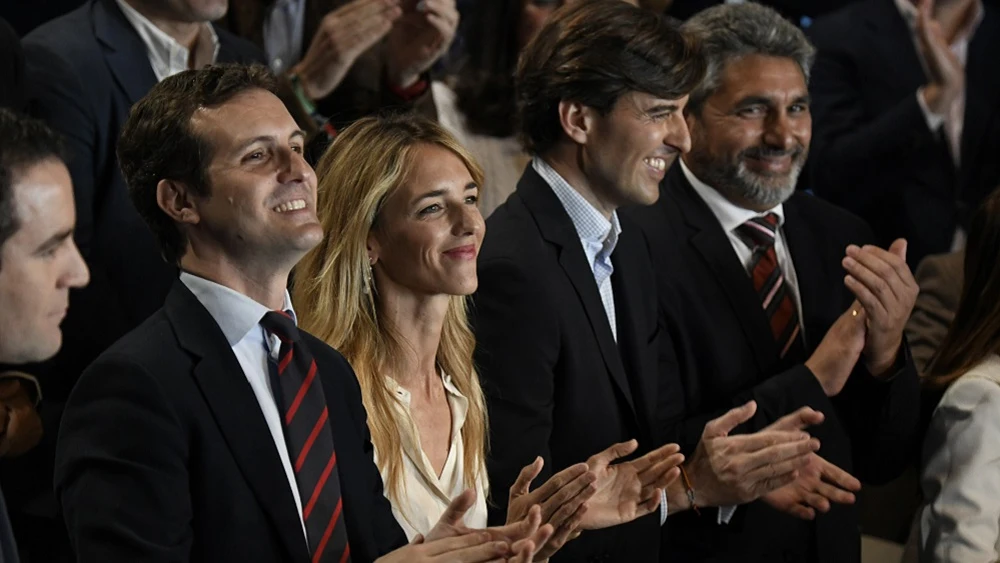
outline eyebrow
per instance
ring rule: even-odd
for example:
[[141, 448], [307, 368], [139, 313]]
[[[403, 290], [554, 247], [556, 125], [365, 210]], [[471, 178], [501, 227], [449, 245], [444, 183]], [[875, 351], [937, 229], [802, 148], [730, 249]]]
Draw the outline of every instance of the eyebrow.
[[[242, 143], [232, 151], [239, 154], [254, 144], [262, 142], [269, 143], [274, 141], [275, 137], [268, 135], [262, 135], [250, 139]], [[301, 130], [296, 130], [289, 135], [288, 140], [298, 137], [304, 139], [306, 136], [305, 132]]]
[[[414, 203], [416, 203], [426, 199], [443, 196], [447, 193], [445, 189], [437, 189], [425, 193], [418, 196], [413, 199]], [[469, 182], [464, 188], [464, 190], [478, 189], [480, 187], [474, 182]]]
[[36, 248], [36, 253], [42, 253], [57, 246], [72, 236], [75, 229], [72, 227], [52, 236]]
[[667, 103], [665, 104], [657, 104], [645, 110], [645, 114], [654, 114], [663, 113], [669, 111], [676, 111], [680, 108], [679, 104], [673, 103]]
[[[773, 106], [774, 104], [772, 99], [766, 96], [756, 95], [751, 95], [744, 98], [737, 103], [735, 107], [740, 108], [752, 105], [765, 105], [769, 107]], [[791, 103], [794, 104], [805, 104], [807, 105], [811, 103], [811, 97], [807, 94], [803, 94], [793, 99]]]

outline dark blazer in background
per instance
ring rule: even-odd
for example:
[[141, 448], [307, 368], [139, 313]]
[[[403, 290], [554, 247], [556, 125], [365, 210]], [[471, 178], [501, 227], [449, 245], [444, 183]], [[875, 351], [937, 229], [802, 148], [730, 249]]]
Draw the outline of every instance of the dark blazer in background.
[[[549, 185], [529, 165], [513, 195], [490, 216], [478, 266], [479, 289], [474, 297], [474, 323], [477, 339], [476, 362], [488, 401], [491, 431], [488, 466], [493, 502], [489, 520], [493, 523], [504, 522], [508, 491], [522, 468], [541, 455], [546, 463], [535, 483], [542, 484], [549, 476], [618, 442], [637, 438], [640, 454], [660, 445], [657, 363], [659, 332], [656, 316], [655, 286], [646, 248], [637, 227], [623, 219], [621, 236], [612, 255], [614, 292], [618, 338], [615, 342], [595, 280], [573, 223]], [[658, 561], [659, 515], [655, 513], [622, 526], [586, 533], [568, 544], [554, 557], [554, 561], [626, 561], [638, 563]]]
[[24, 106], [24, 56], [19, 37], [6, 21], [0, 18], [0, 74], [3, 78], [0, 82], [0, 107], [20, 111]]
[[862, 1], [816, 21], [808, 32], [818, 51], [811, 81], [813, 128], [808, 187], [823, 197], [854, 212], [870, 223], [880, 244], [887, 245], [893, 238], [904, 237], [909, 241], [908, 261], [913, 269], [925, 255], [949, 251], [957, 225], [965, 225], [980, 200], [1000, 181], [994, 164], [1000, 143], [988, 135], [988, 124], [1000, 109], [1000, 76], [996, 65], [1000, 55], [1000, 10], [991, 2], [984, 2], [985, 16], [969, 45], [966, 75], [967, 100], [961, 147], [961, 169], [955, 168], [944, 133], [929, 131], [915, 93], [927, 80], [909, 28], [893, 0]]
[[[406, 101], [393, 93], [385, 81], [386, 65], [382, 44], [377, 44], [358, 58], [342, 82], [332, 93], [317, 104], [318, 109], [339, 130], [360, 118], [387, 109], [413, 109], [432, 119], [436, 119], [436, 111], [429, 84], [425, 93], [413, 100]], [[220, 23], [236, 34], [249, 40], [263, 50], [264, 46], [264, 26], [267, 16], [274, 4], [274, 0], [242, 0], [238, 2], [231, 2], [226, 16]], [[300, 57], [305, 55], [324, 16], [328, 13], [347, 4], [351, 0], [305, 0], [305, 26]], [[292, 98], [284, 96], [287, 105], [296, 105]]]
[[[678, 441], [690, 456], [707, 421], [752, 398], [758, 403], [757, 415], [740, 430], [755, 431], [802, 406], [810, 406], [826, 414], [825, 423], [809, 431], [821, 441], [821, 456], [867, 483], [882, 483], [900, 474], [917, 444], [916, 429], [919, 406], [917, 375], [904, 345], [897, 374], [888, 383], [874, 379], [859, 362], [842, 393], [828, 399], [813, 374], [794, 353], [782, 360], [752, 282], [715, 215], [690, 185], [679, 166], [673, 166], [661, 186], [661, 197], [654, 206], [626, 210], [641, 226], [653, 253], [662, 318], [677, 358], [667, 357], [662, 370], [661, 393], [671, 398], [665, 411], [671, 433], [668, 441]], [[780, 513], [760, 501], [739, 508], [729, 525], [716, 525], [714, 509], [706, 515], [681, 514], [670, 518], [663, 551], [676, 561], [802, 561], [840, 563], [860, 561], [860, 536], [856, 506], [837, 505], [811, 523]], [[869, 227], [858, 218], [810, 195], [797, 192], [784, 206], [786, 220], [783, 229], [794, 264], [802, 304], [806, 351], [810, 355], [834, 322], [855, 300], [843, 284], [844, 272], [840, 263], [848, 244], [865, 244], [873, 239]]]
[[[259, 404], [227, 340], [211, 315], [183, 283], [176, 281], [162, 310], [109, 349], [84, 373], [66, 406], [57, 454], [56, 489], [79, 563], [144, 563], [245, 561], [307, 563], [310, 559], [292, 493]], [[306, 333], [302, 334], [317, 363], [329, 408], [352, 560], [367, 563], [407, 542], [382, 491], [359, 388], [353, 370], [340, 354]]]

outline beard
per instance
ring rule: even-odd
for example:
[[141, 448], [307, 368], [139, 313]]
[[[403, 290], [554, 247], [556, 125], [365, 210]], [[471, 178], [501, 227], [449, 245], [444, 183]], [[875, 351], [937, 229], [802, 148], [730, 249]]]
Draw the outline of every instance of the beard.
[[[744, 201], [759, 209], [770, 209], [785, 202], [794, 192], [807, 155], [807, 150], [801, 144], [788, 151], [764, 145], [744, 149], [731, 160], [717, 159], [703, 151], [690, 151], [690, 161], [697, 170], [696, 175], [731, 201]], [[790, 155], [792, 162], [789, 172], [781, 174], [760, 174], [747, 169], [746, 158], [776, 158]]]

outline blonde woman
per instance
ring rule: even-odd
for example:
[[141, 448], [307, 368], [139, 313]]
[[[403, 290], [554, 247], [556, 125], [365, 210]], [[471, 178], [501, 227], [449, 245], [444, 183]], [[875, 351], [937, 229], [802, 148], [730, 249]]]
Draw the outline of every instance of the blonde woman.
[[[467, 489], [475, 490], [475, 503], [464, 521], [471, 528], [485, 527], [488, 488], [485, 466], [488, 421], [483, 394], [472, 360], [475, 341], [467, 321], [466, 298], [477, 288], [476, 259], [486, 226], [476, 204], [483, 172], [466, 151], [441, 126], [419, 117], [364, 118], [342, 132], [318, 165], [318, 207], [326, 239], [298, 264], [293, 292], [303, 328], [338, 349], [351, 363], [359, 378], [378, 465], [397, 520], [410, 537], [426, 533], [453, 499]], [[586, 525], [588, 511], [597, 528], [624, 522], [656, 510], [660, 495], [651, 493], [676, 479], [682, 459], [675, 445], [665, 446], [629, 463], [610, 463], [634, 449], [634, 443], [617, 445], [559, 473], [529, 493], [529, 483], [543, 469], [540, 458], [524, 469], [510, 493], [509, 523], [521, 519], [535, 503], [542, 507], [542, 519], [556, 530], [535, 560], [548, 557]]]

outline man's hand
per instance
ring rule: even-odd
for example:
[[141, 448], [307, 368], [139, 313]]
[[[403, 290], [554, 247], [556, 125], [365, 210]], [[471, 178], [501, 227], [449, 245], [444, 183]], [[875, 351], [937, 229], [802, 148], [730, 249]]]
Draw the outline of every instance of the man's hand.
[[402, 14], [399, 0], [355, 0], [325, 15], [304, 57], [291, 71], [299, 77], [305, 94], [314, 101], [324, 98], [336, 89], [359, 56], [385, 37], [392, 28], [393, 24]]
[[860, 248], [854, 245], [849, 246], [842, 264], [849, 274], [845, 278], [845, 284], [855, 295], [866, 312], [867, 335], [864, 348], [866, 366], [872, 375], [881, 376], [890, 372], [902, 343], [904, 326], [909, 318], [919, 292], [919, 288], [906, 262], [906, 240], [897, 238], [887, 251], [871, 245]]
[[523, 468], [509, 493], [507, 520], [508, 524], [524, 519], [533, 505], [541, 506], [541, 521], [554, 527], [554, 534], [536, 554], [536, 559], [541, 560], [549, 558], [576, 534], [587, 508], [586, 502], [593, 496], [597, 489], [595, 483], [598, 475], [588, 470], [587, 464], [582, 463], [571, 466], [550, 477], [543, 485], [530, 492], [528, 487], [542, 469], [544, 461], [539, 456], [532, 464]]
[[[751, 419], [756, 411], [756, 403], [751, 401], [706, 424], [700, 441], [693, 455], [685, 467], [695, 493], [695, 503], [701, 506], [727, 506], [741, 504], [755, 500], [765, 494], [793, 482], [798, 476], [798, 470], [806, 465], [811, 454], [819, 449], [819, 441], [810, 437], [800, 428], [821, 422], [823, 418], [821, 413], [805, 407], [781, 419], [763, 430], [752, 434], [729, 436], [730, 432], [739, 425]], [[676, 486], [671, 489], [670, 502], [671, 511], [691, 508], [683, 487]]]
[[[516, 553], [526, 552], [530, 555], [523, 561], [531, 561], [538, 549], [546, 543], [553, 534], [553, 528], [550, 524], [541, 525], [541, 509], [537, 504], [530, 507], [525, 517], [519, 521], [502, 526], [487, 528], [481, 531], [486, 534], [489, 540], [506, 543]], [[463, 520], [466, 513], [475, 503], [476, 496], [474, 490], [468, 489], [454, 498], [439, 519], [436, 525], [426, 534], [426, 541], [430, 543], [443, 539], [466, 535], [480, 531], [470, 529], [464, 525]], [[525, 545], [529, 545], [530, 549], [525, 550]]]
[[459, 15], [455, 0], [403, 0], [404, 15], [393, 26], [387, 41], [387, 75], [390, 85], [400, 88], [410, 87], [419, 80], [421, 74], [430, 69], [433, 65], [449, 48], [455, 36], [459, 21]]
[[38, 444], [43, 435], [43, 425], [29, 394], [27, 388], [20, 379], [13, 378], [0, 381], [0, 429], [7, 429], [0, 437], [0, 457], [12, 458], [22, 455]]
[[487, 532], [472, 532], [467, 534], [430, 541], [425, 541], [423, 536], [417, 535], [409, 545], [398, 549], [376, 560], [376, 563], [473, 563], [503, 561], [526, 563], [532, 561], [530, 542], [523, 542], [516, 553], [505, 541], [493, 541]]
[[792, 483], [763, 496], [762, 500], [774, 508], [804, 520], [811, 520], [815, 518], [815, 512], [827, 513], [830, 509], [831, 503], [851, 504], [855, 502], [855, 492], [860, 490], [861, 484], [856, 478], [816, 454], [812, 454], [807, 465], [799, 470], [799, 477]]
[[841, 315], [830, 328], [816, 349], [805, 364], [817, 379], [828, 397], [836, 396], [841, 392], [853, 370], [866, 344], [865, 311], [856, 300], [850, 308]]
[[919, 13], [916, 26], [919, 45], [930, 75], [930, 82], [920, 89], [920, 94], [930, 112], [946, 116], [952, 104], [965, 89], [965, 68], [952, 51], [939, 22], [933, 19], [932, 11], [934, 0], [918, 0], [917, 5]]
[[612, 446], [588, 459], [587, 465], [597, 477], [595, 494], [587, 503], [580, 527], [584, 529], [599, 529], [632, 521], [657, 509], [661, 499], [661, 491], [675, 481], [680, 475], [679, 465], [685, 460], [678, 445], [670, 443], [629, 462], [613, 464], [613, 462], [634, 452], [639, 445], [634, 439]]

